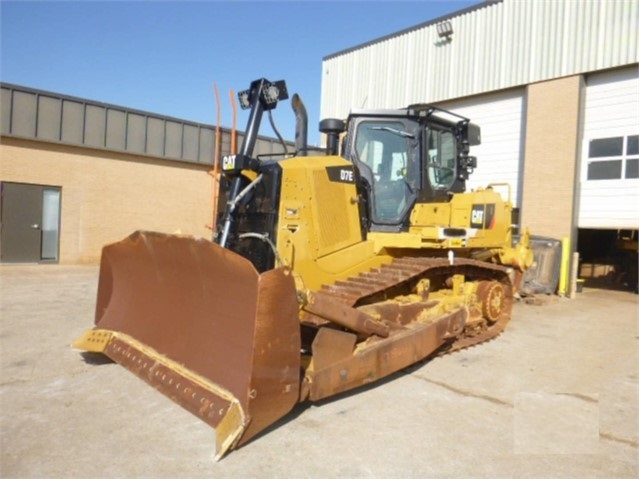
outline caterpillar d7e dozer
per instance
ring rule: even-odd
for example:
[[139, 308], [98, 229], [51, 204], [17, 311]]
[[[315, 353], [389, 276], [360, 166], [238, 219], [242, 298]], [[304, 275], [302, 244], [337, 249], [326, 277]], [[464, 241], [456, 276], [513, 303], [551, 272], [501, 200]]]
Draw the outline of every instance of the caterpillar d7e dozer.
[[102, 352], [217, 429], [217, 457], [246, 442], [290, 411], [298, 401], [316, 401], [375, 381], [430, 356], [454, 351], [496, 337], [508, 322], [518, 283], [533, 257], [525, 234], [517, 245], [512, 245], [511, 204], [492, 187], [465, 193], [465, 182], [477, 163], [468, 150], [480, 141], [480, 129], [466, 118], [423, 104], [397, 110], [353, 111], [345, 122], [333, 119], [320, 121], [320, 130], [327, 135], [326, 154], [307, 156], [305, 108], [296, 94], [292, 103], [298, 120], [296, 154], [255, 158], [252, 154], [262, 116], [288, 97], [285, 83], [259, 79], [238, 95], [242, 106], [251, 110], [240, 153], [223, 157], [219, 219], [214, 240], [141, 231], [103, 249], [97, 297], [95, 327], [73, 343], [79, 350]]

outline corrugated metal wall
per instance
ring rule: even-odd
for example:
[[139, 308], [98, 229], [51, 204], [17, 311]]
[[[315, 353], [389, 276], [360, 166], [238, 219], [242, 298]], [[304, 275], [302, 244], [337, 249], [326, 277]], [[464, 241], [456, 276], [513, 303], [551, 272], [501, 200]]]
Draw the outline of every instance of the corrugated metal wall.
[[[326, 57], [323, 62], [321, 117], [345, 117], [351, 108], [397, 108], [416, 102], [437, 102], [575, 74], [632, 64], [639, 62], [637, 31], [639, 20], [639, 0], [592, 1], [588, 0], [505, 0], [483, 4], [371, 43]], [[446, 19], [451, 22], [453, 33], [449, 41], [437, 35], [437, 24]]]
[[[92, 101], [3, 83], [0, 87], [0, 135], [120, 152], [193, 163], [213, 164], [215, 153], [215, 126], [196, 123]], [[255, 146], [255, 154], [281, 153], [283, 149], [278, 140], [259, 136]], [[221, 128], [220, 155], [230, 153], [231, 131], [227, 128]], [[243, 134], [238, 132], [237, 145], [241, 145]], [[295, 151], [294, 143], [287, 143], [290, 152]]]

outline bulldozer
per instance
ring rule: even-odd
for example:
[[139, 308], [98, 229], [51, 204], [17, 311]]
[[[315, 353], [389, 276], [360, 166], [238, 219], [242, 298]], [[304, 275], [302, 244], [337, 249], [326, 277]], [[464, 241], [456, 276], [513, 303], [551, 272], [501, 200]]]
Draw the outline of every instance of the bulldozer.
[[494, 184], [467, 193], [466, 182], [478, 163], [469, 148], [480, 143], [480, 128], [466, 118], [431, 105], [417, 104], [395, 110], [352, 110], [346, 120], [324, 119], [319, 130], [326, 135], [326, 148], [315, 153], [306, 145], [307, 113], [299, 95], [293, 95], [292, 104], [297, 119], [295, 153], [252, 156], [262, 117], [289, 96], [285, 82], [260, 78], [238, 95], [241, 107], [251, 111], [239, 153], [222, 157], [217, 225], [212, 240], [185, 235], [140, 231], [102, 249], [94, 327], [74, 342], [75, 348], [108, 356], [216, 429], [216, 459], [247, 442], [290, 412], [299, 402], [316, 401], [371, 383], [425, 359], [465, 348], [498, 336], [509, 321], [522, 276], [533, 260], [527, 232], [513, 245], [512, 205], [507, 185]]

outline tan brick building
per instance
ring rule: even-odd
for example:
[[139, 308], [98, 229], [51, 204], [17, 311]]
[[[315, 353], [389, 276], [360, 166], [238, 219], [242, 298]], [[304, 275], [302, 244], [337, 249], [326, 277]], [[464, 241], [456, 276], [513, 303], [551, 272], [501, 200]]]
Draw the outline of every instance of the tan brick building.
[[[2, 188], [0, 250], [2, 262], [97, 263], [103, 245], [121, 239], [139, 229], [210, 237], [213, 220], [213, 178], [210, 173], [215, 155], [215, 127], [73, 97], [6, 84], [1, 84], [0, 184]], [[259, 137], [256, 147], [257, 153], [281, 151], [281, 146], [272, 139]], [[230, 152], [231, 131], [221, 128], [219, 147], [220, 155]]]

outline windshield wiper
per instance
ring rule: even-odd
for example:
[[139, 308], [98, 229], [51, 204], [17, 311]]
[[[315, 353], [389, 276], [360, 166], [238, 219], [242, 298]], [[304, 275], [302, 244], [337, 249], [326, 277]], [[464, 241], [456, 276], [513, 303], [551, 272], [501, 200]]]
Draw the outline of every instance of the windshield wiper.
[[390, 132], [405, 138], [415, 139], [414, 135], [408, 132], [390, 127], [386, 126], [375, 126], [377, 127], [372, 127], [369, 129], [376, 130], [381, 130]]

